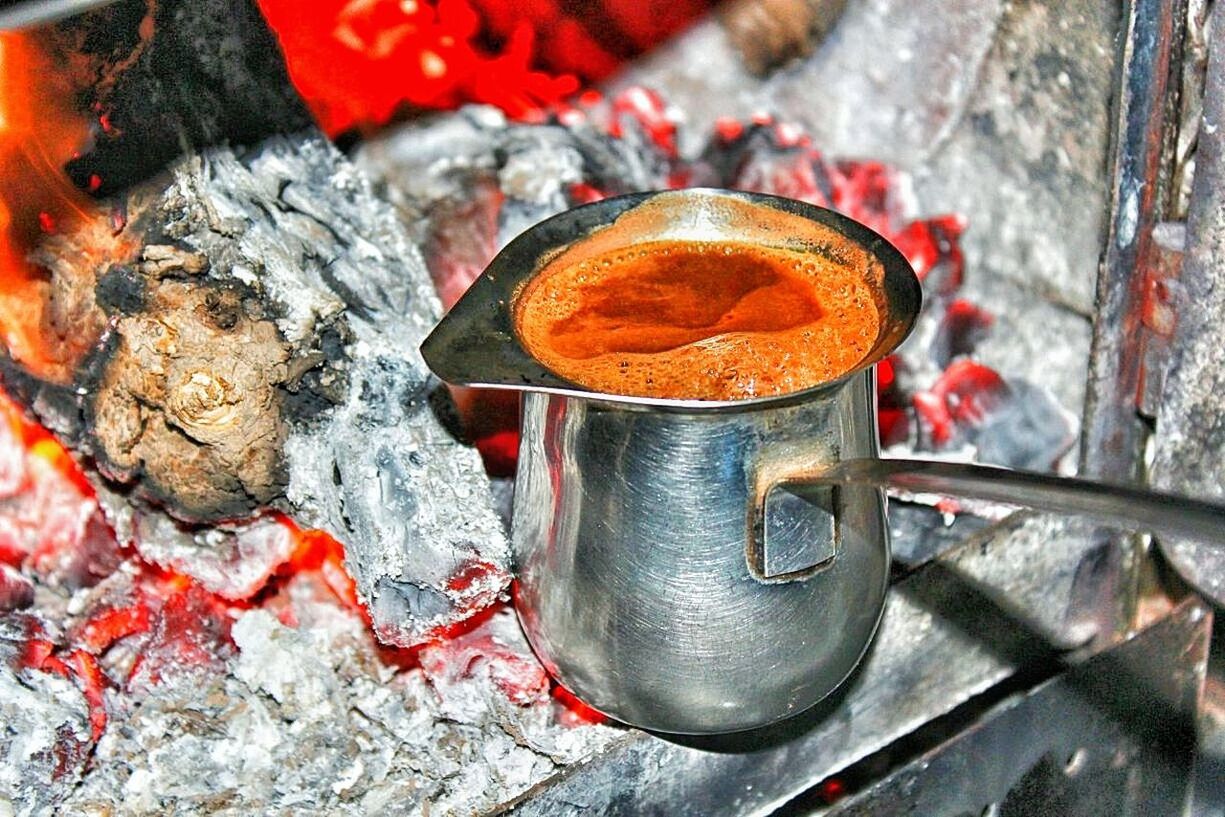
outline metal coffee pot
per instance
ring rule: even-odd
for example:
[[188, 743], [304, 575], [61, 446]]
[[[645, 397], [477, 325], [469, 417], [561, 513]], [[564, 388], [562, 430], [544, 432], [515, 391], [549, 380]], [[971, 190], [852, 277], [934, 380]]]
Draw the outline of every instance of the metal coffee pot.
[[[522, 429], [512, 526], [517, 611], [530, 643], [550, 673], [589, 705], [627, 724], [667, 733], [706, 734], [755, 729], [806, 710], [839, 686], [861, 659], [878, 625], [885, 601], [890, 555], [883, 486], [971, 497], [1088, 515], [1219, 544], [1225, 541], [1225, 507], [1141, 489], [970, 464], [878, 458], [874, 365], [894, 350], [911, 330], [921, 304], [920, 286], [907, 260], [880, 235], [832, 211], [772, 196], [708, 188], [615, 197], [563, 213], [532, 227], [505, 247], [423, 344], [421, 352], [434, 373], [452, 384], [522, 391]], [[521, 345], [514, 327], [515, 299], [527, 282], [554, 264], [567, 265], [633, 245], [661, 241], [734, 241], [799, 249], [864, 272], [875, 285], [882, 324], [876, 342], [857, 368], [835, 380], [782, 396], [725, 401], [657, 399], [593, 392], [545, 370]]]
[[[883, 610], [890, 557], [883, 495], [878, 488], [788, 485], [843, 458], [876, 457], [874, 366], [906, 337], [918, 313], [922, 294], [910, 265], [883, 237], [833, 211], [770, 196], [708, 188], [611, 198], [558, 215], [526, 231], [502, 251], [425, 342], [421, 351], [432, 370], [451, 384], [522, 390], [522, 433], [513, 509], [512, 540], [517, 578], [516, 607], [528, 639], [550, 673], [587, 703], [628, 724], [671, 733], [718, 733], [754, 728], [800, 712], [830, 693], [852, 670], [869, 644]], [[787, 396], [726, 401], [654, 399], [593, 392], [552, 374], [526, 352], [516, 336], [512, 314], [516, 295], [527, 281], [553, 263], [572, 263], [609, 250], [659, 240], [728, 240], [799, 248], [868, 272], [881, 294], [882, 329], [869, 355], [853, 372], [833, 381]]]

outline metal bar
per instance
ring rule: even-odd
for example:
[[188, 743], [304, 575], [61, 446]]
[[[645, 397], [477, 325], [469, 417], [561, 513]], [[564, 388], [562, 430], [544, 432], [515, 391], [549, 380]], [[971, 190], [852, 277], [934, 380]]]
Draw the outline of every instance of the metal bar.
[[28, 0], [24, 2], [6, 4], [0, 8], [0, 31], [18, 29], [47, 24], [110, 4], [115, 0]]
[[930, 817], [976, 814], [1042, 815], [1115, 815], [1119, 817], [1179, 817], [1185, 810], [1193, 760], [1196, 700], [1203, 685], [1212, 617], [1198, 599], [1191, 599], [1162, 620], [1122, 644], [1029, 691], [1001, 702], [970, 728], [908, 762], [826, 810], [797, 802], [784, 811], [789, 814], [826, 814], [830, 817], [887, 817], [919, 814]]
[[926, 460], [888, 459], [857, 459], [839, 462], [818, 476], [804, 481], [822, 484], [869, 485], [899, 489], [917, 493], [934, 493], [1030, 507], [1040, 510], [1087, 515], [1111, 525], [1187, 537], [1225, 549], [1225, 506], [1177, 495], [1126, 486], [976, 464]]
[[1142, 453], [1148, 427], [1137, 411], [1137, 395], [1142, 382], [1143, 350], [1141, 332], [1147, 284], [1146, 269], [1154, 251], [1152, 230], [1166, 212], [1172, 159], [1182, 35], [1186, 12], [1185, 0], [1136, 0], [1129, 4], [1120, 74], [1110, 222], [1098, 280], [1097, 307], [1081, 448], [1081, 473], [1129, 482], [1142, 481]]
[[[1225, 441], [1225, 371], [1221, 364], [1222, 345], [1225, 341], [1225, 205], [1225, 33], [1219, 6], [1211, 33], [1203, 108], [1187, 227], [1187, 249], [1179, 279], [1181, 292], [1170, 367], [1167, 373], [1154, 438], [1153, 482], [1167, 489], [1209, 497], [1224, 497], [1225, 464], [1221, 456]], [[1184, 577], [1219, 603], [1225, 603], [1225, 554], [1192, 542], [1167, 539], [1161, 541], [1162, 550]]]

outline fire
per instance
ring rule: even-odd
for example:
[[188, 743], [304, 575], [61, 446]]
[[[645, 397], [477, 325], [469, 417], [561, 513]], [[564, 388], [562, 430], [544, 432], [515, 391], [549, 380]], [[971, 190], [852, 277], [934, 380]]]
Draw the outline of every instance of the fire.
[[[31, 255], [47, 237], [85, 223], [105, 223], [94, 200], [73, 185], [62, 167], [86, 148], [91, 137], [89, 118], [73, 107], [77, 92], [70, 67], [57, 54], [47, 33], [0, 32], [0, 338], [11, 357], [45, 380], [67, 383], [73, 366], [93, 340], [88, 326], [77, 325], [57, 331], [50, 331], [50, 275], [31, 261]], [[105, 258], [123, 255], [123, 244], [105, 230], [99, 240], [90, 242], [91, 248]], [[94, 268], [84, 257], [68, 274], [88, 275]]]
[[71, 109], [72, 86], [33, 36], [0, 31], [0, 235], [0, 335], [13, 357], [39, 373], [56, 367], [55, 351], [40, 342], [43, 304], [45, 300], [45, 275], [26, 260], [44, 233], [55, 231], [65, 219], [85, 215], [90, 201], [72, 185], [60, 167], [84, 145], [89, 135], [87, 122]]
[[490, 53], [476, 43], [482, 24], [476, 10], [464, 0], [327, 0], [313, 5], [308, 14], [293, 0], [259, 0], [261, 10], [280, 40], [290, 77], [325, 131], [335, 136], [353, 128], [385, 123], [402, 108], [453, 108], [465, 102], [485, 102], [499, 106], [513, 116], [526, 116], [577, 91], [578, 80], [572, 75], [552, 75], [532, 68], [534, 31], [524, 20], [513, 30], [501, 54]]

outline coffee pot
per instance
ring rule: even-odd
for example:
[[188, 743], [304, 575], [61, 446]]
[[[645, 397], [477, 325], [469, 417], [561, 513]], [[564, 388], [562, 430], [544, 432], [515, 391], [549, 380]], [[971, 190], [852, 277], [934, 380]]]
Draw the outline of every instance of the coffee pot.
[[[509, 243], [425, 342], [421, 350], [430, 368], [448, 383], [523, 391], [521, 444], [512, 518], [516, 608], [530, 643], [550, 673], [590, 705], [626, 723], [669, 733], [717, 733], [753, 728], [804, 710], [833, 690], [853, 670], [877, 627], [883, 609], [890, 559], [883, 493], [873, 486], [785, 486], [840, 459], [878, 456], [873, 365], [893, 351], [909, 331], [920, 309], [920, 286], [906, 259], [881, 236], [837, 213], [792, 200], [741, 192], [695, 189], [610, 198], [548, 219]], [[863, 363], [842, 378], [785, 396], [725, 401], [646, 398], [594, 392], [554, 375], [529, 355], [516, 336], [512, 306], [523, 285], [552, 261], [578, 262], [601, 253], [653, 241], [732, 241], [796, 247], [866, 269], [882, 295], [881, 331]]]
[[[508, 243], [420, 348], [427, 364], [441, 379], [457, 385], [522, 391], [522, 428], [512, 521], [516, 608], [525, 633], [548, 672], [585, 702], [624, 723], [665, 733], [706, 734], [755, 729], [806, 710], [839, 686], [862, 658], [879, 623], [885, 602], [891, 555], [883, 486], [980, 497], [1145, 523], [1220, 542], [1225, 512], [1216, 505], [1132, 489], [974, 465], [878, 459], [874, 367], [908, 335], [921, 308], [920, 284], [906, 259], [879, 234], [833, 211], [775, 196], [714, 189], [688, 189], [611, 198], [556, 215]], [[515, 332], [515, 302], [525, 284], [552, 264], [567, 264], [657, 241], [731, 241], [800, 250], [864, 273], [876, 292], [881, 325], [875, 343], [857, 367], [837, 379], [789, 394], [729, 401], [640, 397], [592, 391], [550, 372], [529, 354]]]

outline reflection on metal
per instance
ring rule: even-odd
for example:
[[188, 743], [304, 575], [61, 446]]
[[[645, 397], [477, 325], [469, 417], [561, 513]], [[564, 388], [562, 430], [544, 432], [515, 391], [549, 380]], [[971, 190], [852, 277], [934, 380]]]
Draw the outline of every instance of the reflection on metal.
[[760, 562], [755, 569], [765, 579], [801, 578], [836, 558], [838, 532], [835, 489], [830, 486], [811, 486], [780, 484], [769, 490], [763, 505]]
[[801, 808], [799, 802], [783, 812], [789, 814], [826, 814], [830, 817], [890, 817], [904, 815], [955, 817], [993, 813], [1024, 817], [1058, 814], [1064, 817], [1176, 817], [1184, 813], [1194, 754], [1195, 712], [1207, 658], [1212, 616], [1194, 599], [1177, 608], [1171, 615], [1116, 647], [1032, 689], [1002, 701], [973, 725], [827, 810]]

